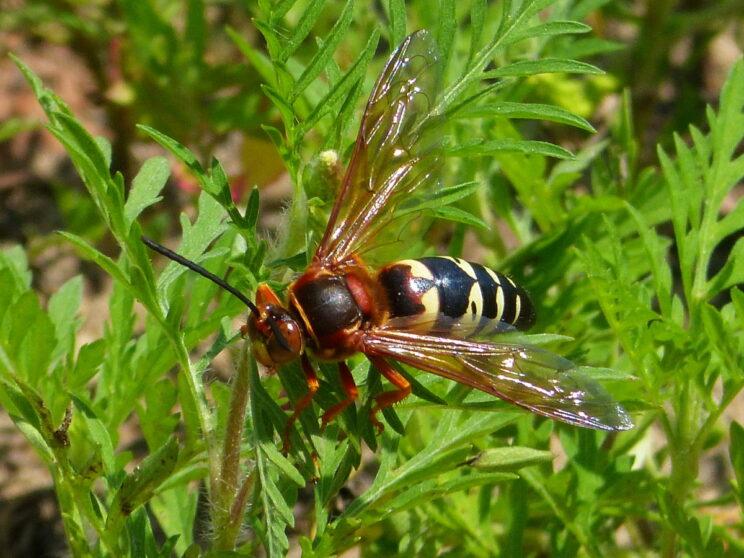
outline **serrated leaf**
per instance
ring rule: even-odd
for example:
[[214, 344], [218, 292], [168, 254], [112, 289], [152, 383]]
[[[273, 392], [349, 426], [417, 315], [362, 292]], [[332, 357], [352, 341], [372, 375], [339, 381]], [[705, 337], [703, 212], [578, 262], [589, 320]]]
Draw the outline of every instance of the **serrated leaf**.
[[559, 146], [546, 142], [530, 140], [522, 140], [500, 139], [483, 141], [477, 140], [468, 142], [455, 146], [450, 146], [446, 148], [446, 152], [451, 155], [462, 157], [483, 156], [491, 155], [498, 152], [509, 152], [520, 153], [530, 155], [540, 155], [552, 157], [560, 159], [573, 159], [574, 155], [569, 151]]
[[388, 513], [398, 513], [427, 503], [438, 497], [446, 497], [458, 492], [485, 485], [489, 485], [516, 479], [517, 475], [511, 473], [497, 472], [477, 473], [457, 476], [444, 482], [428, 481], [415, 485], [411, 488], [403, 491], [387, 504]]
[[55, 334], [54, 327], [48, 315], [41, 309], [37, 295], [32, 291], [27, 291], [16, 300], [9, 309], [2, 324], [3, 333], [1, 337], [5, 342], [5, 349], [16, 364], [18, 373], [35, 387], [39, 386], [47, 371], [55, 344]]
[[168, 437], [177, 427], [179, 420], [178, 416], [171, 411], [177, 402], [177, 390], [175, 385], [167, 378], [151, 384], [144, 395], [145, 403], [144, 409], [139, 405], [138, 413], [144, 437], [149, 447], [159, 447], [166, 443]]
[[271, 502], [274, 508], [274, 511], [280, 514], [282, 522], [286, 525], [290, 527], [294, 526], [294, 517], [291, 509], [285, 500], [283, 496], [274, 482], [270, 482], [262, 485], [262, 490]]
[[314, 26], [323, 10], [325, 0], [311, 0], [305, 8], [296, 25], [292, 34], [288, 37], [279, 57], [282, 62], [286, 62], [288, 58], [292, 55], [308, 35]]
[[389, 0], [388, 4], [388, 8], [390, 24], [390, 39], [392, 45], [400, 45], [406, 36], [406, 9], [404, 0]]
[[381, 461], [380, 470], [371, 487], [354, 501], [341, 516], [345, 521], [364, 511], [386, 501], [392, 495], [403, 489], [411, 488], [415, 482], [421, 482], [447, 471], [451, 464], [443, 465], [448, 458], [462, 459], [458, 456], [458, 450], [463, 449], [469, 440], [485, 434], [494, 432], [515, 420], [520, 416], [518, 412], [511, 413], [507, 412], [499, 415], [482, 413], [458, 425], [454, 413], [448, 413], [438, 422], [436, 430], [432, 434], [430, 443], [413, 457], [396, 469], [391, 469], [396, 456], [384, 452], [382, 456], [388, 455], [389, 462]]
[[481, 185], [478, 181], [469, 181], [452, 186], [439, 189], [432, 195], [430, 200], [425, 201], [423, 205], [434, 203], [440, 205], [448, 205], [465, 198], [478, 191]]
[[728, 355], [737, 353], [731, 345], [729, 331], [723, 321], [719, 312], [710, 305], [706, 304], [702, 307], [703, 327], [712, 345], [721, 355], [725, 363]]
[[78, 275], [69, 280], [53, 294], [48, 303], [48, 312], [55, 329], [55, 336], [57, 343], [54, 354], [55, 358], [73, 350], [74, 346], [74, 336], [78, 326], [77, 314], [82, 298], [83, 285], [82, 277]]
[[291, 105], [291, 101], [283, 97], [279, 90], [267, 84], [262, 84], [261, 88], [263, 92], [269, 99], [272, 103], [279, 111], [284, 122], [285, 126], [289, 127], [292, 123], [294, 119], [294, 110]]
[[149, 506], [157, 518], [159, 524], [167, 536], [178, 537], [175, 547], [176, 555], [183, 556], [187, 549], [193, 542], [193, 528], [196, 518], [197, 503], [199, 494], [197, 490], [191, 490], [187, 484], [169, 490], [160, 492], [151, 499]]
[[260, 196], [258, 188], [254, 187], [251, 191], [248, 199], [243, 217], [243, 224], [248, 231], [254, 232], [258, 221], [260, 204]]
[[736, 287], [731, 289], [730, 293], [732, 301], [740, 327], [744, 328], [744, 292], [740, 288]]
[[379, 30], [374, 29], [369, 38], [364, 48], [357, 59], [344, 75], [318, 103], [304, 121], [301, 127], [301, 134], [303, 135], [310, 131], [317, 123], [320, 119], [334, 109], [363, 77], [364, 73], [371, 58], [376, 50], [379, 39]]
[[[716, 116], [709, 107], [709, 125], [711, 126], [714, 151], [719, 159], [730, 160], [740, 142], [743, 135], [744, 115], [742, 111], [744, 104], [744, 61], [740, 58], [732, 67], [721, 91], [719, 112]], [[730, 184], [715, 182], [714, 187], [724, 189]]]
[[265, 263], [268, 267], [273, 268], [286, 267], [296, 271], [300, 271], [306, 268], [308, 263], [308, 257], [307, 252], [302, 252], [286, 258], [282, 258]]
[[26, 421], [22, 420], [18, 417], [11, 416], [16, 426], [48, 466], [54, 466], [54, 455], [51, 448], [44, 439], [39, 430]]
[[[256, 449], [255, 456], [256, 468], [258, 475], [259, 496], [262, 504], [261, 512], [263, 520], [260, 525], [263, 531], [262, 536], [266, 552], [270, 558], [284, 556], [289, 548], [289, 543], [285, 530], [288, 525], [293, 524], [294, 520], [291, 509], [276, 486], [273, 477], [272, 464], [262, 449], [268, 444], [273, 443], [271, 417], [266, 415], [266, 411], [274, 408], [275, 404], [264, 390], [259, 378], [256, 362], [250, 360], [250, 374], [251, 396], [249, 406], [249, 412], [252, 428], [249, 434]], [[280, 422], [286, 422], [286, 416], [280, 411]]]
[[485, 473], [473, 473], [461, 476], [447, 481], [439, 486], [439, 490], [445, 494], [451, 494], [451, 493], [485, 485], [489, 485], [517, 479], [517, 475], [511, 473], [499, 472], [487, 472]]
[[306, 481], [298, 470], [292, 465], [290, 461], [277, 450], [275, 445], [267, 443], [265, 443], [260, 447], [268, 459], [276, 465], [289, 479], [300, 487], [305, 485]]
[[744, 228], [744, 202], [740, 200], [739, 201], [734, 209], [714, 225], [714, 232], [713, 232], [716, 244], [728, 236]]
[[545, 463], [552, 461], [554, 457], [552, 453], [548, 451], [539, 450], [527, 447], [514, 446], [487, 449], [471, 462], [471, 465], [479, 469], [502, 471], [515, 471], [524, 467]]
[[671, 314], [672, 280], [671, 271], [665, 263], [666, 246], [662, 244], [659, 237], [653, 229], [648, 224], [642, 213], [629, 204], [625, 206], [635, 221], [638, 232], [643, 242], [653, 274], [655, 288], [663, 316]]
[[254, 19], [253, 22], [256, 28], [263, 36], [266, 42], [266, 48], [271, 58], [277, 62], [273, 63], [275, 68], [279, 69], [280, 66], [278, 58], [281, 47], [281, 38], [276, 31], [277, 31], [271, 23], [258, 19]]
[[434, 192], [434, 194], [412, 205], [400, 209], [396, 211], [396, 219], [407, 215], [414, 214], [429, 210], [436, 210], [444, 206], [454, 203], [471, 195], [479, 189], [480, 185], [477, 181], [471, 181], [449, 187], [442, 188]]
[[191, 151], [174, 139], [146, 125], [137, 125], [137, 128], [143, 132], [170, 152], [190, 169], [198, 179], [202, 188], [208, 191], [213, 195], [217, 196], [220, 193], [211, 188], [211, 182], [204, 169]]
[[97, 264], [112, 277], [123, 285], [132, 288], [128, 280], [118, 265], [113, 260], [96, 249], [82, 238], [72, 233], [62, 231], [57, 234], [59, 234], [74, 245], [83, 257]]
[[63, 113], [70, 114], [70, 109], [64, 101], [50, 90], [44, 87], [42, 82], [38, 76], [24, 63], [17, 57], [11, 53], [9, 56], [22, 73], [29, 84], [42, 107], [49, 118], [53, 119], [53, 113]]
[[12, 303], [15, 299], [17, 295], [15, 291], [15, 283], [12, 271], [4, 267], [0, 267], [0, 323], [1, 325]]
[[82, 420], [86, 426], [85, 432], [92, 442], [99, 449], [98, 453], [104, 468], [105, 475], [113, 475], [116, 470], [113, 442], [105, 425], [90, 405], [80, 397], [72, 395], [72, 399], [78, 420]]
[[555, 20], [527, 28], [520, 32], [511, 35], [505, 44], [512, 44], [521, 40], [534, 38], [568, 34], [579, 34], [591, 32], [592, 28], [586, 24], [576, 21], [567, 21]]
[[108, 155], [101, 145], [73, 116], [63, 113], [55, 114], [57, 125], [53, 126], [51, 130], [66, 147], [76, 164], [82, 164], [85, 160], [89, 161], [90, 165], [80, 166], [79, 169], [94, 198], [99, 202], [110, 198], [109, 193], [105, 188], [105, 181], [110, 178]]
[[152, 497], [155, 491], [169, 476], [176, 465], [179, 452], [178, 439], [172, 435], [165, 444], [146, 457], [135, 469], [131, 474], [127, 475], [118, 491], [111, 506], [111, 510], [107, 519], [107, 528], [116, 533], [120, 522]]
[[608, 382], [632, 382], [638, 380], [631, 372], [618, 370], [612, 368], [578, 365], [576, 367], [576, 371], [585, 376], [601, 383]]
[[25, 251], [21, 246], [17, 245], [8, 248], [4, 248], [0, 253], [0, 268], [7, 270], [12, 281], [7, 282], [12, 292], [21, 292], [30, 288], [32, 276], [28, 266], [28, 259]]
[[78, 352], [74, 367], [69, 379], [69, 389], [73, 392], [85, 386], [97, 371], [98, 367], [102, 364], [108, 348], [105, 339], [98, 339], [92, 342], [84, 344]]
[[[205, 192], [200, 195], [198, 202], [198, 213], [196, 221], [192, 224], [185, 215], [181, 215], [182, 238], [178, 253], [191, 260], [199, 262], [207, 247], [223, 233], [226, 228], [222, 206], [210, 195]], [[158, 287], [163, 290], [167, 290], [174, 281], [183, 274], [189, 272], [186, 268], [175, 262], [170, 262], [158, 279]]]
[[272, 1], [271, 10], [271, 20], [272, 24], [276, 24], [280, 19], [284, 17], [289, 10], [297, 3], [297, 0], [280, 0], [274, 4]]
[[600, 68], [587, 63], [569, 59], [557, 59], [546, 58], [538, 60], [527, 60], [515, 62], [494, 70], [489, 71], [484, 73], [484, 78], [492, 79], [497, 78], [530, 76], [539, 74], [562, 73], [581, 74], [600, 75], [604, 73]]
[[134, 179], [124, 208], [125, 222], [128, 229], [144, 209], [158, 202], [162, 198], [159, 194], [165, 185], [170, 174], [170, 167], [168, 161], [162, 157], [154, 157], [145, 161], [139, 172]]
[[455, 9], [457, 3], [453, 0], [440, 0], [438, 3], [437, 12], [439, 23], [436, 35], [436, 41], [439, 48], [441, 59], [441, 64], [443, 71], [446, 71], [447, 66], [452, 53], [457, 19]]
[[122, 241], [125, 237], [123, 214], [123, 182], [119, 173], [114, 179], [109, 175], [104, 156], [90, 136], [86, 137], [87, 133], [72, 117], [64, 118], [68, 127], [57, 127], [49, 126], [49, 130], [65, 148], [100, 214], [118, 240]]
[[487, 0], [475, 0], [471, 3], [470, 16], [470, 39], [468, 59], [468, 68], [476, 53], [481, 46], [482, 33], [484, 27], [487, 4]]
[[500, 117], [512, 119], [522, 119], [545, 120], [570, 125], [594, 133], [595, 129], [587, 120], [560, 107], [553, 105], [530, 103], [500, 102], [494, 104], [473, 106], [469, 105], [453, 114], [453, 118], [477, 118]]
[[462, 223], [466, 225], [480, 228], [487, 231], [489, 228], [487, 224], [481, 219], [469, 212], [460, 208], [452, 206], [445, 206], [429, 210], [436, 218], [437, 218], [459, 223]]
[[344, 443], [340, 444], [326, 438], [318, 436], [313, 436], [313, 443], [318, 452], [319, 466], [319, 478], [315, 486], [315, 509], [318, 516], [318, 530], [320, 534], [324, 531], [328, 521], [328, 513], [324, 511], [346, 481], [353, 468], [358, 467], [359, 461], [359, 449], [354, 447], [352, 443]]
[[268, 136], [271, 141], [277, 149], [281, 152], [284, 150], [283, 137], [281, 132], [277, 127], [262, 124], [261, 128]]
[[244, 38], [236, 31], [232, 28], [228, 26], [226, 29], [227, 35], [231, 38], [238, 48], [253, 66], [263, 81], [271, 86], [276, 87], [276, 73], [272, 64], [271, 60], [262, 53], [257, 50]]
[[325, 67], [346, 32], [352, 20], [354, 0], [348, 0], [332, 29], [325, 38], [321, 47], [312, 59], [295, 84], [290, 95], [290, 103], [294, 102], [299, 96], [315, 79]]
[[32, 396], [26, 394], [22, 388], [22, 384], [10, 372], [10, 380], [5, 380], [5, 373], [0, 380], [0, 394], [4, 407], [12, 417], [16, 424], [25, 423], [28, 429], [34, 431], [36, 437], [40, 438], [43, 442], [40, 447], [45, 446], [44, 454], [52, 454], [51, 448], [48, 446], [42, 431], [45, 430], [42, 423], [42, 419], [37, 412]]
[[[461, 77], [444, 91], [439, 102], [433, 111], [434, 114], [442, 114], [459, 99], [471, 84], [485, 76], [483, 71], [486, 66], [491, 63], [497, 51], [503, 48], [511, 35], [517, 33], [542, 9], [553, 3], [554, 0], [529, 0], [519, 5], [515, 11], [505, 16], [492, 40], [472, 57], [472, 63], [468, 65]], [[505, 9], [509, 11], [512, 7], [510, 3]]]
[[723, 267], [708, 283], [707, 290], [710, 296], [714, 295], [737, 284], [744, 283], [744, 238], [740, 238], [735, 244], [729, 255], [727, 260]]
[[[105, 165], [105, 170], [110, 171], [112, 159], [112, 146], [110, 142], [105, 138], [101, 136], [94, 136], [93, 139], [103, 157]], [[102, 173], [104, 177], [109, 173]]]

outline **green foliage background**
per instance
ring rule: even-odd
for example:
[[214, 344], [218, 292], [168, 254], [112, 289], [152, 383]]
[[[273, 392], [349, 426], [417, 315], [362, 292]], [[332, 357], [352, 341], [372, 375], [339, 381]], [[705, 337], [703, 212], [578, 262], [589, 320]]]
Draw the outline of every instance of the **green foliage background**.
[[[744, 551], [741, 517], [744, 475], [744, 429], [726, 413], [743, 386], [744, 246], [738, 239], [744, 219], [736, 188], [744, 175], [744, 63], [739, 59], [712, 108], [688, 96], [648, 146], [638, 135], [655, 115], [649, 94], [669, 70], [666, 50], [683, 36], [700, 48], [700, 17], [714, 30], [743, 8], [733, 0], [679, 14], [673, 2], [650, 2], [639, 19], [628, 2], [604, 0], [386, 1], [379, 3], [280, 0], [242, 3], [103, 0], [97, 3], [29, 2], [0, 14], [0, 26], [67, 42], [77, 48], [108, 95], [105, 114], [118, 131], [112, 143], [89, 134], [69, 108], [22, 60], [15, 59], [47, 115], [47, 129], [64, 146], [86, 189], [66, 215], [70, 224], [57, 239], [103, 269], [114, 283], [103, 337], [79, 343], [83, 278], [76, 275], [43, 302], [34, 290], [27, 254], [22, 246], [7, 247], [0, 256], [0, 402], [50, 469], [70, 552], [82, 556], [178, 556], [285, 555], [292, 546], [307, 556], [332, 556], [357, 545], [366, 556], [740, 556]], [[414, 201], [409, 211], [421, 217], [394, 232], [416, 240], [378, 249], [376, 259], [463, 253], [467, 231], [475, 232], [484, 263], [509, 273], [532, 293], [540, 314], [532, 343], [542, 343], [580, 364], [632, 412], [637, 427], [616, 435], [583, 430], [540, 419], [440, 378], [407, 369], [415, 394], [384, 415], [389, 428], [377, 439], [365, 417], [372, 397], [384, 387], [361, 357], [351, 362], [363, 399], [321, 434], [317, 414], [342, 397], [335, 367], [323, 365], [317, 405], [302, 416], [289, 456], [279, 452], [287, 400], [296, 401], [306, 389], [298, 366], [288, 366], [278, 376], [261, 377], [232, 320], [245, 311], [240, 303], [172, 262], [158, 272], [139, 238], [143, 231], [157, 237], [180, 227], [178, 253], [195, 260], [249, 293], [263, 280], [281, 291], [306, 263], [323, 229], [336, 187], [337, 169], [321, 151], [334, 150], [346, 161], [365, 97], [387, 56], [409, 31], [426, 27], [436, 36], [447, 70], [438, 109], [449, 119], [446, 189]], [[270, 242], [258, 232], [260, 187], [236, 203], [230, 179], [213, 152], [233, 132], [269, 139], [291, 179], [293, 194], [277, 238]], [[186, 168], [201, 188], [194, 219], [181, 214], [177, 226], [161, 208], [172, 167]], [[594, 34], [589, 22], [615, 21], [636, 28], [638, 43], [627, 46]], [[623, 101], [611, 127], [598, 133], [587, 119], [611, 91]], [[229, 385], [205, 377], [215, 356], [228, 349], [238, 365]], [[122, 426], [135, 419], [148, 448], [144, 457], [119, 448]], [[712, 481], [699, 475], [701, 462], [723, 451], [728, 477]], [[138, 163], [131, 150], [136, 137], [161, 144], [163, 155]], [[111, 83], [102, 54], [114, 40], [120, 47], [120, 72]], [[26, 128], [18, 120], [0, 125], [6, 139]], [[247, 154], [246, 165], [261, 165], [263, 153]], [[736, 521], [722, 519], [719, 510], [734, 510]], [[722, 258], [716, 254], [727, 241], [734, 246]], [[91, 219], [73, 219], [87, 207]], [[519, 247], [507, 251], [505, 237]]]

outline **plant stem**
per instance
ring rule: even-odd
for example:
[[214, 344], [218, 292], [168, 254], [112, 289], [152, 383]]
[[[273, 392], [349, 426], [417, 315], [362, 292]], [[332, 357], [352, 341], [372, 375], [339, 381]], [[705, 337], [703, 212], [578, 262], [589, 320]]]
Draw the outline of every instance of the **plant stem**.
[[213, 428], [211, 414], [207, 406], [203, 383], [196, 373], [189, 357], [188, 351], [182, 337], [171, 330], [158, 308], [151, 309], [151, 313], [160, 323], [166, 336], [172, 343], [183, 372], [185, 372], [190, 394], [197, 413], [200, 428], [204, 437], [208, 460], [210, 475], [210, 483], [209, 488], [211, 495], [216, 491], [215, 482], [217, 475], [216, 466], [217, 460], [215, 445], [213, 441]]
[[[670, 455], [672, 467], [668, 485], [668, 492], [670, 500], [670, 505], [679, 510], [683, 510], [693, 484], [697, 477], [700, 448], [695, 442], [695, 436], [699, 422], [700, 408], [700, 400], [692, 393], [693, 385], [692, 381], [688, 380], [680, 391], [678, 399], [679, 403], [676, 410], [676, 427], [669, 437], [670, 443]], [[679, 535], [673, 524], [667, 526], [663, 539], [662, 550], [662, 556], [671, 558], [677, 555], [677, 540]]]
[[221, 458], [220, 472], [215, 484], [216, 490], [213, 496], [213, 527], [215, 531], [215, 548], [221, 550], [231, 550], [234, 546], [246, 500], [244, 488], [237, 486], [240, 470], [240, 451], [249, 394], [249, 362], [250, 354], [247, 343], [242, 343], [236, 377], [234, 382]]

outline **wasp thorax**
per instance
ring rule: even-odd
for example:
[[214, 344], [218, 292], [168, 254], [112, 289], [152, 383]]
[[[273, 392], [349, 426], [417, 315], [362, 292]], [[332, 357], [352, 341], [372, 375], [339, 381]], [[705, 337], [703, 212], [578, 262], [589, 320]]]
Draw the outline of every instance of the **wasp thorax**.
[[289, 362], [298, 358], [304, 350], [304, 339], [300, 326], [291, 314], [283, 307], [271, 305], [261, 308], [260, 316], [250, 315], [248, 322], [248, 333], [251, 343], [254, 356], [260, 362], [266, 366], [280, 365]]

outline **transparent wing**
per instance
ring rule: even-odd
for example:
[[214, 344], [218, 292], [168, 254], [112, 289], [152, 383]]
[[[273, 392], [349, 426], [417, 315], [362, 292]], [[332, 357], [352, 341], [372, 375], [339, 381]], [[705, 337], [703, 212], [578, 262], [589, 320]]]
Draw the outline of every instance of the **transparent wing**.
[[395, 208], [404, 197], [415, 189], [436, 181], [441, 164], [440, 141], [434, 134], [438, 120], [432, 112], [440, 76], [440, 61], [433, 39], [427, 31], [423, 30], [408, 36], [392, 55], [379, 77], [366, 106], [354, 150], [326, 229], [315, 255], [315, 261], [326, 267], [341, 262], [363, 245], [392, 219]]
[[541, 415], [579, 426], [610, 431], [628, 430], [634, 426], [625, 410], [597, 383], [579, 372], [573, 363], [548, 351], [531, 346], [478, 342], [409, 332], [375, 329], [367, 333], [364, 339], [365, 353], [394, 359], [422, 370], [428, 371], [491, 394]]
[[519, 331], [515, 326], [505, 321], [483, 318], [476, 322], [465, 317], [459, 318], [450, 317], [440, 313], [433, 314], [400, 316], [388, 319], [380, 328], [384, 330], [420, 333], [441, 337], [452, 337], [480, 340], [484, 340], [507, 333]]

